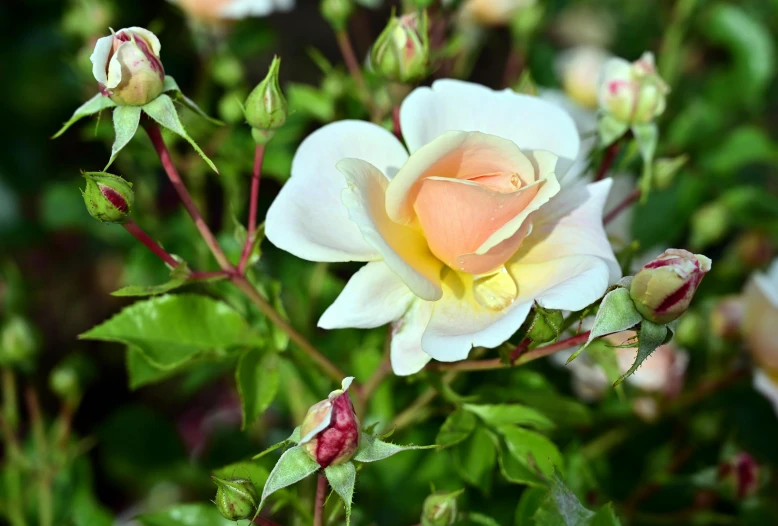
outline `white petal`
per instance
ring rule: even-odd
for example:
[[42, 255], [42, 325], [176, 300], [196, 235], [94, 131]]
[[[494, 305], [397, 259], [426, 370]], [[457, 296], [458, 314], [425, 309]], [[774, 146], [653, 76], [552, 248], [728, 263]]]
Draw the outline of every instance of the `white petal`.
[[378, 327], [399, 319], [407, 309], [414, 296], [402, 280], [382, 260], [367, 264], [351, 277], [344, 289], [332, 305], [327, 309], [319, 320], [318, 326], [325, 329], [354, 328], [364, 329]]
[[220, 10], [220, 17], [228, 19], [243, 19], [249, 17], [262, 17], [271, 14], [274, 10], [273, 0], [232, 0]]
[[605, 233], [602, 221], [602, 212], [612, 181], [608, 179], [588, 185], [578, 184], [564, 189], [532, 216], [533, 228], [531, 234], [527, 237], [512, 261], [523, 264], [534, 263], [546, 263], [555, 259], [570, 256], [594, 256], [603, 260], [609, 270], [608, 282], [613, 283], [621, 277], [621, 271]]
[[315, 261], [367, 261], [379, 259], [378, 253], [362, 236], [358, 228], [348, 217], [348, 213], [341, 201], [341, 192], [347, 187], [345, 179], [336, 168], [337, 162], [346, 157], [364, 159], [387, 175], [394, 175], [409, 157], [401, 144], [391, 133], [376, 125], [362, 121], [340, 121], [320, 128], [303, 141], [294, 157], [291, 176], [268, 211], [265, 233], [274, 245], [303, 259]]
[[159, 40], [157, 36], [152, 32], [144, 28], [138, 27], [130, 27], [121, 31], [130, 31], [138, 35], [149, 43], [151, 47], [151, 51], [158, 57], [159, 57], [161, 49], [161, 45]]
[[464, 131], [478, 131], [512, 140], [523, 150], [546, 150], [560, 156], [560, 163], [557, 173], [560, 177], [565, 174], [578, 155], [580, 140], [574, 123], [570, 116], [560, 108], [537, 97], [518, 94], [512, 90], [494, 91], [481, 85], [455, 80], [446, 79], [434, 82], [431, 88], [424, 87], [415, 89], [404, 101], [401, 108], [401, 126], [406, 143], [412, 153], [445, 132], [453, 130]]
[[515, 263], [507, 266], [517, 283], [521, 297], [528, 295], [538, 302], [544, 308], [574, 311], [581, 310], [601, 297], [611, 283], [609, 279], [609, 268], [605, 261], [597, 257], [578, 255], [559, 258], [540, 263], [527, 264]]
[[753, 385], [754, 389], [764, 396], [773, 406], [777, 416], [778, 416], [778, 385], [761, 369], [754, 370]]
[[97, 40], [93, 52], [90, 57], [90, 61], [92, 62], [92, 70], [94, 78], [100, 83], [104, 85], [107, 83], [107, 78], [106, 74], [107, 70], [109, 56], [111, 51], [113, 39], [113, 35], [107, 36]]
[[433, 301], [441, 298], [440, 274], [443, 264], [431, 254], [425, 238], [415, 230], [395, 223], [386, 214], [385, 197], [388, 180], [376, 167], [365, 161], [357, 159], [343, 159], [336, 166], [343, 174], [349, 186], [342, 194], [342, 201], [348, 210], [349, 217], [359, 228], [364, 238], [379, 253], [391, 270], [398, 274], [412, 292], [422, 299]]
[[410, 306], [405, 315], [392, 325], [392, 336], [390, 350], [390, 358], [393, 371], [396, 375], [405, 376], [413, 374], [419, 371], [430, 361], [431, 357], [421, 349], [422, 335], [430, 320], [435, 303], [417, 299]]
[[125, 54], [130, 57], [139, 52], [137, 46], [130, 41], [126, 41], [118, 46], [108, 62], [107, 77], [105, 84], [106, 88], [111, 89], [115, 88], [121, 83], [122, 75], [122, 65], [119, 58], [125, 58]]

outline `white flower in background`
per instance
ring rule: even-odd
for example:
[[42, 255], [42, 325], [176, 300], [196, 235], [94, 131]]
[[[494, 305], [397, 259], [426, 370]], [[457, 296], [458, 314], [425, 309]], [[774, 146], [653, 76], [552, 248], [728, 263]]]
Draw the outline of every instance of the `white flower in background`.
[[538, 98], [454, 80], [440, 80], [430, 88], [417, 88], [403, 103], [400, 114], [402, 132], [409, 151], [393, 135], [377, 125], [360, 121], [339, 121], [317, 130], [302, 143], [294, 158], [291, 177], [268, 212], [266, 227], [268, 239], [280, 248], [311, 261], [363, 261], [367, 264], [350, 279], [343, 292], [318, 321], [321, 328], [370, 328], [393, 323], [391, 358], [395, 374], [407, 375], [418, 371], [432, 358], [445, 362], [465, 359], [473, 346], [495, 347], [506, 341], [521, 325], [535, 301], [547, 308], [577, 311], [600, 298], [610, 284], [619, 278], [621, 272], [602, 228], [602, 208], [611, 184], [608, 179], [591, 185], [578, 184], [561, 190], [558, 181], [578, 156], [579, 138], [574, 123], [563, 110]]
[[267, 16], [277, 11], [290, 11], [294, 6], [296, 0], [169, 0], [181, 8], [187, 15], [193, 19], [206, 22], [211, 22], [223, 20], [237, 20], [252, 17], [262, 17]]
[[744, 312], [742, 333], [750, 352], [759, 368], [754, 373], [754, 387], [773, 404], [778, 415], [778, 339], [775, 332], [778, 325], [778, 260], [774, 260], [767, 273], [756, 273], [746, 287], [744, 294]]
[[610, 57], [609, 53], [604, 49], [592, 46], [580, 46], [563, 51], [559, 56], [556, 62], [557, 69], [564, 92], [579, 106], [593, 110], [597, 108], [597, 98], [600, 76], [603, 67]]

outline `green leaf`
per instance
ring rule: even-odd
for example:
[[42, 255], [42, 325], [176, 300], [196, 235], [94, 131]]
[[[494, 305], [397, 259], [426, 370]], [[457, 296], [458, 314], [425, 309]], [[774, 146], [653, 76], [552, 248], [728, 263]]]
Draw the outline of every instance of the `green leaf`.
[[199, 353], [207, 351], [228, 351], [237, 347], [261, 345], [262, 341], [250, 328], [244, 319], [226, 303], [208, 297], [189, 294], [160, 296], [137, 302], [105, 322], [80, 335], [80, 339], [100, 340], [118, 342], [133, 346], [142, 352], [151, 364], [161, 369], [172, 369], [184, 363]]
[[555, 471], [551, 478], [548, 492], [534, 516], [534, 525], [539, 526], [620, 526], [620, 521], [616, 516], [611, 504], [607, 504], [595, 513], [585, 508]]
[[360, 444], [357, 453], [353, 459], [360, 462], [374, 462], [388, 457], [403, 451], [429, 449], [437, 448], [437, 445], [420, 446], [412, 445], [401, 445], [384, 442], [376, 437], [362, 433], [360, 439]]
[[104, 169], [106, 171], [113, 162], [118, 154], [130, 141], [134, 137], [140, 122], [141, 112], [141, 108], [137, 106], [117, 106], [113, 113], [113, 122], [115, 134], [115, 140], [113, 144], [110, 158]]
[[598, 122], [598, 131], [602, 148], [609, 146], [618, 140], [625, 134], [629, 127], [627, 123], [622, 122], [609, 115], [603, 115]]
[[143, 111], [159, 124], [187, 140], [213, 170], [218, 174], [219, 172], [214, 164], [187, 133], [180, 120], [174, 104], [168, 95], [163, 94], [142, 107]]
[[181, 263], [170, 272], [170, 280], [162, 284], [147, 286], [128, 286], [111, 293], [111, 295], [120, 297], [135, 296], [152, 296], [166, 293], [179, 287], [185, 284], [190, 276], [191, 272], [185, 263]]
[[171, 91], [175, 92], [176, 99], [188, 108], [215, 125], [224, 125], [223, 122], [208, 115], [191, 99], [184, 95], [174, 78], [166, 74], [164, 82], [163, 93]]
[[483, 526], [502, 526], [496, 520], [484, 514], [475, 512], [470, 512], [466, 514], [466, 517], [470, 523]]
[[464, 404], [464, 409], [473, 413], [480, 417], [486, 423], [494, 427], [511, 424], [530, 426], [542, 430], [549, 430], [555, 427], [554, 423], [541, 413], [527, 406], [516, 404], [482, 405]]
[[146, 385], [158, 382], [168, 378], [176, 374], [179, 369], [161, 369], [152, 364], [137, 347], [128, 346], [126, 357], [126, 365], [128, 376], [130, 389], [134, 390]]
[[756, 163], [768, 163], [774, 166], [778, 164], [778, 146], [769, 136], [766, 131], [756, 126], [742, 126], [729, 133], [716, 148], [707, 153], [704, 162], [705, 168], [721, 175], [731, 174], [745, 166]]
[[545, 487], [529, 488], [522, 492], [520, 500], [515, 513], [514, 526], [528, 526], [534, 524], [533, 517], [544, 499], [547, 491]]
[[280, 360], [278, 354], [272, 351], [266, 352], [256, 349], [247, 350], [241, 357], [236, 370], [236, 382], [242, 403], [242, 429], [246, 428], [265, 412], [274, 399], [278, 391], [280, 378], [279, 365]]
[[286, 86], [289, 103], [289, 108], [293, 111], [313, 118], [321, 122], [331, 122], [335, 117], [335, 100], [323, 91], [310, 85], [293, 83]]
[[350, 524], [351, 511], [353, 496], [356, 480], [356, 469], [353, 463], [347, 461], [346, 463], [325, 468], [325, 475], [332, 489], [340, 496], [344, 503], [346, 510], [346, 522], [347, 526]]
[[303, 479], [317, 471], [320, 467], [301, 447], [297, 446], [286, 450], [281, 456], [271, 472], [264, 487], [258, 511], [262, 508], [267, 498], [277, 491], [293, 484]]
[[453, 446], [467, 439], [475, 429], [477, 422], [473, 414], [460, 408], [458, 408], [448, 416], [442, 425], [436, 437], [436, 444], [445, 447]]
[[98, 93], [78, 108], [77, 108], [72, 116], [55, 135], [51, 136], [53, 140], [59, 137], [70, 127], [76, 122], [82, 118], [99, 112], [105, 109], [113, 107], [117, 105], [110, 98]]
[[638, 352], [635, 361], [630, 369], [615, 382], [614, 386], [618, 385], [635, 372], [642, 362], [657, 348], [664, 343], [668, 333], [667, 326], [655, 324], [647, 320], [643, 320], [640, 327], [639, 334]]
[[534, 462], [543, 473], [549, 476], [554, 473], [554, 469], [561, 469], [564, 465], [561, 453], [555, 444], [546, 437], [535, 432], [514, 426], [503, 426], [498, 428], [506, 443], [508, 450], [514, 458], [524, 465], [531, 466], [529, 458], [531, 456]]
[[607, 294], [603, 299], [596, 316], [587, 343], [567, 360], [568, 364], [574, 359], [594, 340], [599, 337], [629, 329], [642, 321], [642, 317], [635, 307], [627, 288], [619, 287]]
[[138, 516], [136, 520], [144, 526], [246, 526], [251, 524], [250, 520], [232, 521], [224, 518], [213, 504], [209, 503], [204, 503], [200, 504], [185, 504], [177, 505], [160, 512]]
[[520, 461], [509, 452], [505, 451], [504, 447], [498, 447], [498, 462], [501, 474], [510, 483], [545, 488], [545, 483], [540, 474], [525, 461]]
[[492, 476], [497, 459], [497, 448], [492, 434], [482, 427], [477, 427], [470, 438], [455, 448], [451, 450], [455, 467], [464, 481], [478, 488], [485, 493], [488, 493], [491, 486]]
[[621, 523], [616, 514], [612, 503], [608, 503], [598, 510], [589, 522], [588, 526], [620, 526]]

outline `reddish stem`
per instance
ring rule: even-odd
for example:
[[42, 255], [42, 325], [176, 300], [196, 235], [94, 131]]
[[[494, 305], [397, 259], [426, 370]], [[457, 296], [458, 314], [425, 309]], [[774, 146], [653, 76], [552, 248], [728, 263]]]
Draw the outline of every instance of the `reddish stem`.
[[313, 526], [323, 526], [323, 521], [324, 507], [326, 499], [328, 482], [325, 476], [320, 474], [318, 476], [317, 487], [314, 506], [314, 513]]
[[620, 140], [617, 140], [609, 146], [606, 150], [594, 181], [598, 181], [605, 178], [613, 163], [619, 151]]
[[393, 132], [397, 138], [401, 141], [403, 140], [402, 136], [400, 116], [400, 109], [399, 105], [395, 105], [392, 110], [393, 124]]
[[258, 202], [258, 196], [261, 178], [261, 170], [265, 149], [265, 144], [258, 144], [256, 145], [251, 188], [250, 205], [249, 216], [248, 231], [241, 258], [238, 269], [239, 274], [243, 275], [251, 253], [256, 233], [257, 212]]
[[354, 79], [359, 89], [364, 91], [365, 87], [365, 83], [363, 75], [348, 34], [344, 29], [340, 31], [336, 32], [336, 38], [345, 62], [348, 70], [350, 74]]
[[168, 265], [172, 268], [177, 267], [180, 263], [178, 262], [136, 224], [133, 220], [130, 220], [122, 225], [127, 231], [148, 248]]
[[[477, 371], [503, 369], [522, 365], [562, 350], [582, 344], [588, 340], [590, 331], [585, 332], [559, 342], [525, 352], [516, 358], [515, 363], [509, 364], [505, 363], [498, 358], [486, 360], [463, 361], [451, 363], [436, 363], [428, 365], [427, 368], [443, 371]], [[522, 344], [517, 347], [518, 351]]]
[[523, 67], [523, 57], [521, 51], [514, 46], [511, 49], [507, 58], [503, 74], [502, 85], [503, 88], [508, 88], [520, 77]]
[[603, 224], [607, 224], [617, 217], [621, 213], [640, 198], [641, 194], [641, 190], [638, 188], [629, 194], [625, 199], [609, 212], [605, 216], [603, 220]]
[[225, 271], [214, 271], [210, 272], [192, 272], [188, 278], [195, 281], [200, 280], [207, 280], [215, 278], [224, 277], [228, 277], [232, 275], [232, 273]]
[[153, 122], [146, 122], [145, 128], [169, 178], [184, 206], [191, 217], [204, 240], [222, 269], [227, 270], [233, 270], [232, 266], [226, 257], [213, 234], [198, 209], [176, 169], [157, 124]]
[[531, 342], [530, 338], [524, 338], [515, 348], [511, 353], [510, 358], [510, 363], [513, 364], [526, 352]]

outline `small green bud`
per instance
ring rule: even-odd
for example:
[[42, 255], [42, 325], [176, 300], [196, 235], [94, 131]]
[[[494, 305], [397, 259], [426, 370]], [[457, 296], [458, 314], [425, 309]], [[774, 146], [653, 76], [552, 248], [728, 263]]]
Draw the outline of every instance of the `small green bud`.
[[80, 384], [78, 374], [74, 367], [64, 364], [53, 369], [49, 377], [49, 386], [52, 392], [61, 398], [67, 400], [76, 400], [80, 395]]
[[354, 10], [354, 5], [353, 0], [322, 0], [320, 4], [320, 10], [322, 17], [326, 19], [333, 29], [338, 32], [345, 30], [348, 22]]
[[215, 82], [227, 88], [233, 88], [239, 84], [243, 79], [243, 67], [240, 61], [234, 55], [225, 52], [220, 54], [213, 62], [212, 74]]
[[[288, 105], [280, 86], [278, 77], [281, 60], [275, 56], [265, 79], [257, 85], [247, 98], [245, 112], [246, 119], [253, 129], [252, 135], [258, 144], [265, 144], [271, 139], [277, 129], [285, 124], [288, 114]], [[254, 133], [255, 129], [262, 133]]]
[[564, 316], [560, 310], [544, 309], [536, 305], [531, 314], [529, 320], [529, 328], [526, 335], [535, 343], [547, 343], [555, 341], [559, 338]]
[[217, 491], [215, 501], [218, 511], [227, 519], [233, 521], [248, 519], [252, 519], [256, 512], [259, 501], [259, 497], [256, 488], [250, 480], [242, 479], [233, 479], [225, 480], [213, 476], [211, 477], [217, 486]]
[[679, 156], [670, 158], [662, 158], [658, 159], [654, 162], [653, 173], [654, 184], [657, 189], [662, 190], [669, 188], [673, 183], [677, 174], [688, 162], [689, 156], [685, 154]]
[[457, 507], [456, 498], [465, 491], [463, 490], [452, 492], [436, 492], [428, 496], [424, 501], [421, 522], [421, 526], [449, 526], [455, 524], [457, 517]]
[[387, 80], [407, 84], [416, 83], [424, 78], [428, 72], [429, 47], [428, 30], [428, 20], [426, 10], [419, 13], [413, 13], [397, 17], [393, 16], [372, 47], [370, 58], [372, 66], [376, 73]]
[[119, 176], [102, 172], [87, 172], [82, 175], [86, 180], [86, 188], [81, 192], [90, 215], [103, 223], [123, 223], [129, 220], [129, 216], [134, 200], [134, 194], [131, 183]]
[[730, 213], [726, 205], [722, 202], [718, 201], [714, 201], [697, 210], [692, 216], [691, 221], [691, 227], [690, 244], [693, 249], [702, 249], [721, 240], [726, 235], [730, 228]]
[[20, 316], [12, 316], [4, 323], [0, 329], [0, 365], [9, 366], [24, 364], [32, 359], [38, 351], [38, 340], [36, 336], [35, 330], [30, 323]]

